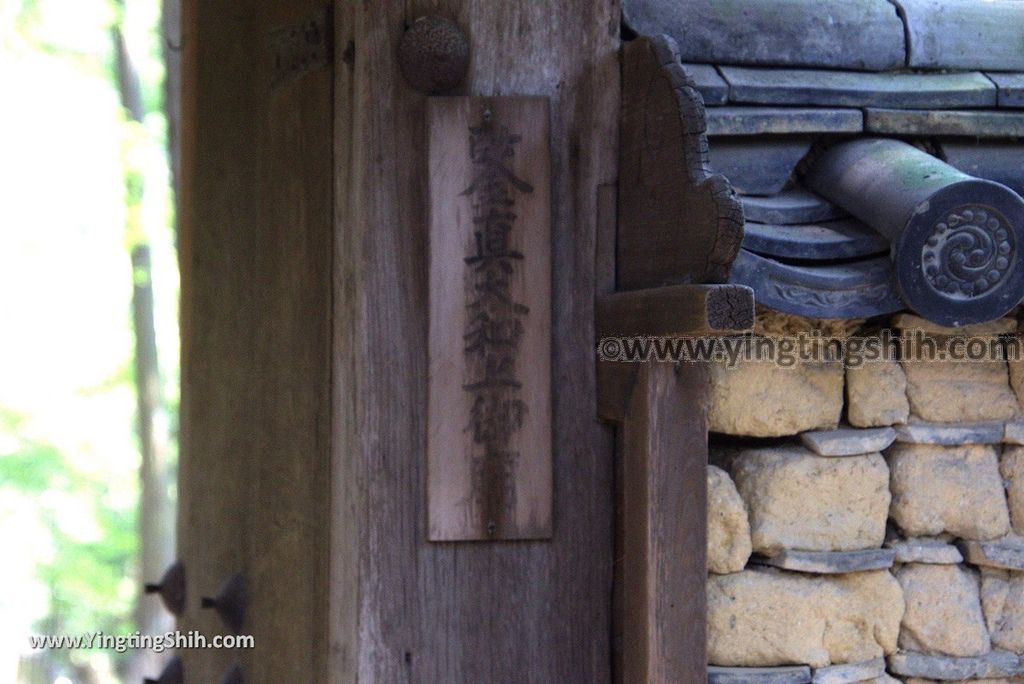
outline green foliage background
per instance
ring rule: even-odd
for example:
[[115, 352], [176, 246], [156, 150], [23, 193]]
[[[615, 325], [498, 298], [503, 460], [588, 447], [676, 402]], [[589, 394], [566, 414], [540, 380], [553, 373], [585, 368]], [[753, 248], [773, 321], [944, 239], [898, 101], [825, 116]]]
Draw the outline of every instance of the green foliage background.
[[[142, 240], [150, 243], [153, 255], [158, 334], [166, 397], [177, 405], [177, 276], [164, 118], [159, 0], [127, 0], [123, 12], [110, 0], [0, 0], [0, 251], [0, 539], [7, 557], [0, 565], [0, 682], [84, 682], [84, 670], [97, 682], [119, 681], [127, 656], [101, 652], [29, 652], [28, 634], [131, 633], [136, 629], [132, 613], [141, 579], [137, 575], [138, 448], [135, 436], [135, 417], [130, 248]], [[142, 83], [146, 116], [143, 124], [128, 122], [119, 105], [110, 29], [119, 21], [132, 50]], [[35, 674], [26, 675], [25, 662], [36, 662]]]

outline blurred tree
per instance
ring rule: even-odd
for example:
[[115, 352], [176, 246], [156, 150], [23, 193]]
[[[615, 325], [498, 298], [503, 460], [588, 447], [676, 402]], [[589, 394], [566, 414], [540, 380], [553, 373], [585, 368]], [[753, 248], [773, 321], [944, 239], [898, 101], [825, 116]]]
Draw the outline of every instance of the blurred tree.
[[[55, 146], [52, 109], [59, 109], [67, 121], [62, 151], [79, 162], [85, 174], [59, 186], [47, 187], [54, 201], [99, 197], [71, 221], [49, 222], [34, 212], [15, 213], [0, 207], [0, 220], [8, 237], [24, 235], [51, 242], [46, 255], [75, 251], [67, 236], [88, 240], [105, 254], [117, 251], [118, 215], [123, 215], [123, 244], [131, 261], [131, 315], [119, 329], [117, 316], [127, 311], [108, 286], [117, 258], [104, 261], [107, 272], [76, 287], [80, 321], [103, 320], [103, 332], [87, 330], [89, 339], [109, 341], [118, 351], [101, 360], [79, 353], [81, 366], [90, 368], [84, 385], [72, 380], [50, 382], [62, 394], [42, 411], [39, 403], [22, 405], [18, 392], [7, 392], [0, 406], [0, 527], [18, 549], [18, 569], [7, 576], [25, 579], [27, 585], [0, 603], [0, 626], [49, 634], [161, 632], [172, 624], [157, 598], [139, 596], [141, 580], [158, 578], [172, 557], [175, 426], [177, 360], [173, 353], [177, 335], [171, 333], [175, 274], [164, 152], [163, 73], [159, 0], [0, 0], [0, 16], [11, 21], [0, 27], [0, 74], [25, 73], [17, 107], [0, 108], [21, 115], [6, 122], [28, 140], [20, 158], [6, 149], [0, 163], [5, 178], [27, 179], [21, 191], [46, 177], [45, 164], [27, 174], [25, 160]], [[23, 658], [25, 645], [0, 649], [0, 681], [9, 681], [7, 663], [18, 669], [18, 684], [51, 684], [61, 675], [78, 684], [136, 681], [159, 672], [160, 664], [128, 663], [131, 655], [102, 651], [40, 651]], [[31, 318], [5, 319], [6, 333], [27, 338], [66, 337], [72, 328], [58, 309], [54, 310], [52, 329]], [[26, 302], [42, 301], [27, 274], [53, 266], [22, 247], [29, 238], [9, 240], [3, 247], [25, 257]], [[47, 358], [45, 344], [21, 361], [49, 378], [64, 376]], [[131, 411], [129, 388], [134, 388], [137, 443], [139, 453], [138, 488], [132, 478]], [[96, 152], [121, 139], [120, 166], [115, 153], [93, 177], [87, 170], [100, 167]], [[101, 406], [102, 420], [88, 427], [76, 410]], [[36, 94], [63, 90], [88, 83], [60, 102]], [[130, 357], [120, 351], [129, 327], [136, 339]], [[58, 156], [49, 165], [61, 169], [66, 161]], [[39, 107], [38, 125], [33, 125], [32, 107]], [[162, 377], [157, 350], [167, 363]]]
[[[129, 154], [125, 170], [126, 231], [133, 269], [133, 327], [135, 335], [135, 374], [138, 432], [141, 460], [140, 468], [139, 571], [143, 580], [155, 581], [171, 561], [173, 550], [172, 504], [169, 497], [169, 478], [167, 434], [157, 428], [166, 424], [164, 399], [161, 387], [155, 321], [150, 250], [140, 215], [144, 190], [144, 173], [130, 163], [134, 156]], [[124, 18], [124, 0], [115, 0], [116, 19], [111, 28], [117, 86], [122, 106], [129, 123], [142, 127], [146, 116], [140, 79], [122, 29]], [[140, 594], [135, 611], [137, 628], [148, 634], [166, 631], [171, 623], [159, 602]], [[127, 677], [134, 678], [159, 669], [166, 656], [162, 654], [136, 652]]]

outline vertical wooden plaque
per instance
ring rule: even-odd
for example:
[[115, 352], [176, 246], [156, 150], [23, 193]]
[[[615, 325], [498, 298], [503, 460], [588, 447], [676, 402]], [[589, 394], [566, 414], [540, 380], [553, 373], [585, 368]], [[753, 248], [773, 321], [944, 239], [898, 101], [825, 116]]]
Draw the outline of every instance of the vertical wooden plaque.
[[430, 541], [536, 539], [551, 537], [552, 528], [551, 276], [550, 155], [548, 100], [541, 97], [440, 97], [427, 100], [430, 223], [428, 466], [428, 520]]

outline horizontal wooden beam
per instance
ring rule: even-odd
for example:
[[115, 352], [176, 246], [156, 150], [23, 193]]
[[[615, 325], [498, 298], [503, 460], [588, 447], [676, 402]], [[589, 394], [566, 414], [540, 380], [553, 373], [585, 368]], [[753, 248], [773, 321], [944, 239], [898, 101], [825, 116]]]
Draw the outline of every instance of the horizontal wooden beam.
[[730, 284], [692, 285], [688, 284], [621, 292], [599, 298], [597, 303], [596, 322], [598, 337], [615, 335], [664, 336], [672, 335], [685, 336], [734, 334], [751, 330], [754, 322], [754, 303], [753, 290], [747, 286]]

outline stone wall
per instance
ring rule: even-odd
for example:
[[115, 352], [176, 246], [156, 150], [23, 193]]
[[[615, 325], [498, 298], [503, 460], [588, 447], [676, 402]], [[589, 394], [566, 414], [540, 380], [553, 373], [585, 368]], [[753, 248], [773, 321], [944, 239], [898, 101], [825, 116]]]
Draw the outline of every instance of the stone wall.
[[[736, 368], [713, 367], [709, 421], [714, 432], [709, 473], [708, 640], [711, 682], [801, 683], [976, 681], [981, 682], [1024, 682], [1024, 537], [1024, 479], [1024, 414], [1019, 396], [1024, 388], [1024, 363], [1004, 360], [954, 361], [942, 356], [953, 334], [1003, 342], [1018, 329], [1014, 318], [959, 330], [943, 329], [903, 313], [873, 326], [929, 337], [937, 342], [919, 355], [846, 367], [841, 361], [813, 360], [782, 368], [770, 359], [741, 361]], [[804, 321], [803, 326], [835, 329], [835, 322]], [[762, 324], [761, 335], [781, 334]]]

